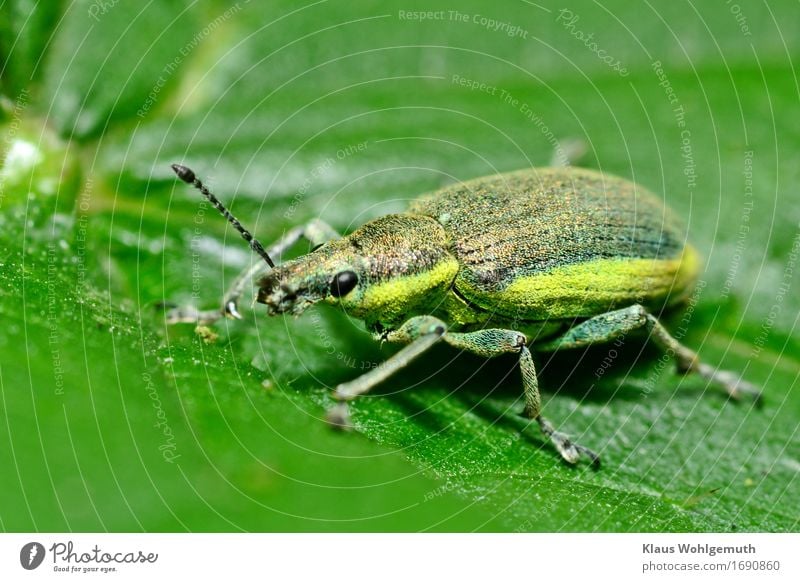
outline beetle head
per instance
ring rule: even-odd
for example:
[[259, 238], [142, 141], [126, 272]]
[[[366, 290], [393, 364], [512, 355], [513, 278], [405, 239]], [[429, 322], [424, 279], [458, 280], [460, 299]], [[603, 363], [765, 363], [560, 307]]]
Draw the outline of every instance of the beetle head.
[[339, 305], [352, 315], [371, 322], [390, 323], [408, 317], [412, 311], [436, 301], [439, 296], [448, 289], [458, 269], [456, 260], [448, 253], [444, 230], [432, 218], [410, 215], [389, 215], [370, 222], [345, 237], [328, 242], [308, 254], [280, 265], [260, 280], [257, 301], [266, 305], [270, 315], [285, 313], [299, 315], [312, 304], [322, 301]]
[[359, 273], [364, 273], [364, 266], [357, 255], [343, 243], [344, 238], [324, 244], [308, 254], [282, 264], [269, 272], [260, 280], [257, 301], [266, 305], [268, 315], [274, 315], [284, 313], [299, 315], [313, 304], [325, 300], [338, 294], [339, 297], [350, 292], [359, 283]]

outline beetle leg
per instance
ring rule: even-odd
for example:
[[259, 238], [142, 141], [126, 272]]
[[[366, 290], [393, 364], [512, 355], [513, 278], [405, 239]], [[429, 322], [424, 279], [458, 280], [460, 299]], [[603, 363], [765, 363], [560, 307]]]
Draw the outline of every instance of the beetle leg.
[[535, 368], [524, 334], [515, 331], [500, 329], [487, 329], [468, 333], [448, 332], [445, 322], [430, 316], [412, 317], [399, 328], [384, 334], [386, 341], [409, 344], [383, 364], [352, 381], [337, 387], [333, 396], [341, 402], [328, 412], [328, 422], [339, 428], [349, 427], [349, 413], [345, 402], [367, 392], [376, 385], [405, 366], [441, 339], [451, 346], [488, 358], [510, 353], [519, 353], [526, 404], [526, 415], [538, 422], [542, 431], [554, 444], [564, 459], [575, 464], [583, 453], [595, 464], [599, 464], [599, 457], [592, 451], [573, 442], [563, 434], [555, 431], [552, 424], [540, 415], [541, 402]]
[[630, 307], [594, 317], [570, 329], [559, 338], [535, 346], [536, 351], [554, 351], [560, 349], [581, 348], [591, 344], [609, 342], [634, 330], [643, 328], [649, 331], [651, 338], [664, 352], [674, 357], [679, 373], [696, 373], [711, 382], [723, 387], [730, 396], [736, 399], [749, 397], [759, 401], [761, 392], [753, 385], [743, 380], [733, 372], [720, 370], [699, 361], [697, 353], [683, 345], [668, 332], [658, 320], [641, 305], [635, 305]]
[[450, 345], [487, 358], [509, 353], [518, 353], [526, 403], [525, 412], [526, 416], [537, 421], [543, 434], [549, 438], [563, 458], [570, 463], [577, 463], [582, 453], [586, 455], [595, 467], [600, 465], [599, 456], [589, 449], [572, 441], [566, 435], [555, 430], [552, 424], [540, 414], [541, 402], [537, 376], [531, 353], [526, 344], [525, 334], [511, 330], [499, 329], [485, 329], [479, 331], [463, 333], [446, 333], [442, 339]]
[[[223, 296], [221, 308], [202, 311], [190, 306], [181, 306], [173, 308], [166, 314], [167, 324], [186, 323], [211, 324], [223, 317], [242, 319], [237, 307], [239, 299], [248, 287], [251, 281], [269, 271], [269, 265], [263, 261], [258, 261], [248, 267], [238, 274], [233, 283]], [[313, 220], [304, 225], [296, 227], [290, 230], [280, 239], [268, 248], [267, 252], [270, 257], [279, 257], [284, 252], [303, 238], [309, 241], [312, 246], [318, 246], [341, 236], [326, 223], [320, 220]]]
[[683, 345], [670, 335], [667, 331], [654, 316], [648, 314], [648, 326], [651, 330], [652, 336], [656, 343], [667, 353], [675, 356], [677, 368], [680, 373], [696, 373], [707, 380], [725, 389], [729, 396], [737, 400], [751, 399], [758, 405], [761, 401], [761, 391], [754, 385], [744, 380], [734, 372], [720, 369], [700, 361], [697, 353]]
[[385, 334], [386, 340], [391, 342], [409, 344], [377, 367], [349, 382], [337, 386], [333, 397], [341, 402], [328, 411], [327, 418], [329, 423], [338, 428], [349, 428], [349, 412], [346, 402], [366, 393], [378, 384], [407, 365], [437, 342], [446, 332], [446, 324], [435, 317], [427, 316], [412, 317], [399, 328]]

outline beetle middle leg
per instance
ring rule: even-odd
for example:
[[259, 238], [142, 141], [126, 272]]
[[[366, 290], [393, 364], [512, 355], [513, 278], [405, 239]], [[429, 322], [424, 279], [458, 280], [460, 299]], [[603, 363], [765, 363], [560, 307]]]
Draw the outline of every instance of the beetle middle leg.
[[[241, 315], [238, 310], [238, 301], [253, 280], [269, 271], [270, 267], [266, 262], [259, 261], [240, 272], [222, 298], [222, 303], [220, 308], [208, 310], [199, 310], [191, 306], [182, 306], [174, 308], [167, 312], [166, 319], [168, 324], [186, 323], [211, 324], [224, 317], [241, 319]], [[304, 238], [316, 247], [340, 236], [333, 228], [323, 221], [319, 220], [312, 220], [306, 224], [289, 230], [284, 236], [268, 248], [267, 252], [270, 256], [278, 257], [292, 246]]]
[[674, 357], [679, 373], [695, 373], [723, 388], [732, 398], [741, 399], [748, 397], [758, 401], [760, 397], [760, 391], [733, 372], [718, 369], [700, 361], [697, 353], [683, 345], [668, 332], [658, 320], [641, 305], [635, 305], [630, 307], [614, 311], [594, 317], [571, 328], [562, 336], [535, 346], [536, 351], [553, 351], [561, 349], [580, 348], [591, 344], [609, 342], [633, 330], [642, 329], [648, 330], [653, 341], [666, 353]]
[[473, 332], [449, 332], [444, 322], [432, 316], [412, 317], [399, 328], [384, 335], [387, 341], [409, 344], [379, 367], [346, 384], [338, 385], [334, 397], [342, 402], [329, 411], [328, 421], [339, 427], [348, 426], [348, 414], [345, 402], [365, 393], [377, 384], [406, 365], [440, 340], [454, 347], [488, 358], [510, 353], [519, 354], [526, 404], [526, 416], [537, 421], [542, 431], [553, 443], [563, 458], [570, 463], [576, 463], [582, 454], [588, 456], [595, 465], [599, 464], [599, 456], [589, 449], [571, 441], [566, 435], [555, 430], [552, 424], [540, 414], [541, 401], [534, 363], [524, 334], [512, 330], [500, 329], [486, 329]]

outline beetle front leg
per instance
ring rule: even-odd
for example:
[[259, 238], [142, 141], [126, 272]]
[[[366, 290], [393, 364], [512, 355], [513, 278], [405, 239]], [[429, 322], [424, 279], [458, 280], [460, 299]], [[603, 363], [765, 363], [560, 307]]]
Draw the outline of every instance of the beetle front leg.
[[[211, 324], [223, 317], [241, 319], [241, 315], [238, 310], [238, 301], [253, 280], [267, 273], [270, 269], [266, 262], [258, 261], [238, 274], [233, 283], [223, 296], [221, 308], [202, 311], [190, 306], [182, 306], [171, 309], [166, 315], [167, 324], [187, 323]], [[323, 220], [313, 220], [306, 224], [289, 230], [284, 236], [266, 250], [270, 257], [280, 257], [282, 253], [304, 238], [310, 242], [312, 246], [317, 246], [341, 236]]]
[[328, 411], [327, 416], [328, 422], [336, 428], [346, 428], [350, 427], [349, 416], [349, 410], [346, 402], [366, 393], [378, 384], [407, 365], [417, 357], [426, 351], [444, 335], [447, 329], [445, 323], [434, 317], [421, 316], [411, 318], [399, 328], [386, 334], [385, 340], [395, 343], [404, 343], [409, 344], [377, 367], [349, 382], [337, 386], [333, 397], [341, 402]]

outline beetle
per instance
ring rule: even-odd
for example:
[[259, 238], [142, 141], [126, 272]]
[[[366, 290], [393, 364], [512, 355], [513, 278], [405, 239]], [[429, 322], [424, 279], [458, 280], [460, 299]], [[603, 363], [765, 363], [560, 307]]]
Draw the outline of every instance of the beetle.
[[[332, 425], [345, 428], [349, 424], [348, 402], [367, 392], [439, 342], [488, 358], [510, 353], [517, 355], [523, 383], [526, 416], [537, 424], [567, 463], [575, 464], [584, 455], [596, 466], [600, 456], [561, 433], [542, 414], [537, 375], [531, 352], [551, 352], [613, 341], [635, 330], [644, 330], [655, 344], [674, 359], [679, 373], [694, 373], [725, 389], [732, 398], [760, 398], [758, 389], [735, 374], [701, 362], [695, 352], [677, 341], [653, 315], [687, 300], [696, 282], [700, 264], [697, 251], [686, 242], [681, 221], [656, 195], [627, 180], [593, 170], [569, 166], [537, 168], [479, 178], [449, 186], [411, 202], [406, 212], [379, 217], [343, 237], [320, 219], [292, 229], [267, 250], [256, 240], [185, 165], [173, 164], [172, 168], [180, 179], [198, 189], [263, 259], [239, 275], [223, 299], [222, 308], [208, 311], [177, 307], [168, 313], [168, 322], [210, 323], [222, 317], [241, 318], [236, 304], [250, 281], [258, 278], [256, 301], [266, 306], [267, 315], [300, 314], [319, 301], [337, 305], [362, 321], [376, 339], [405, 345], [383, 364], [337, 387], [332, 395], [338, 402], [327, 414]], [[311, 252], [276, 266], [272, 259], [304, 237], [315, 247]]]

